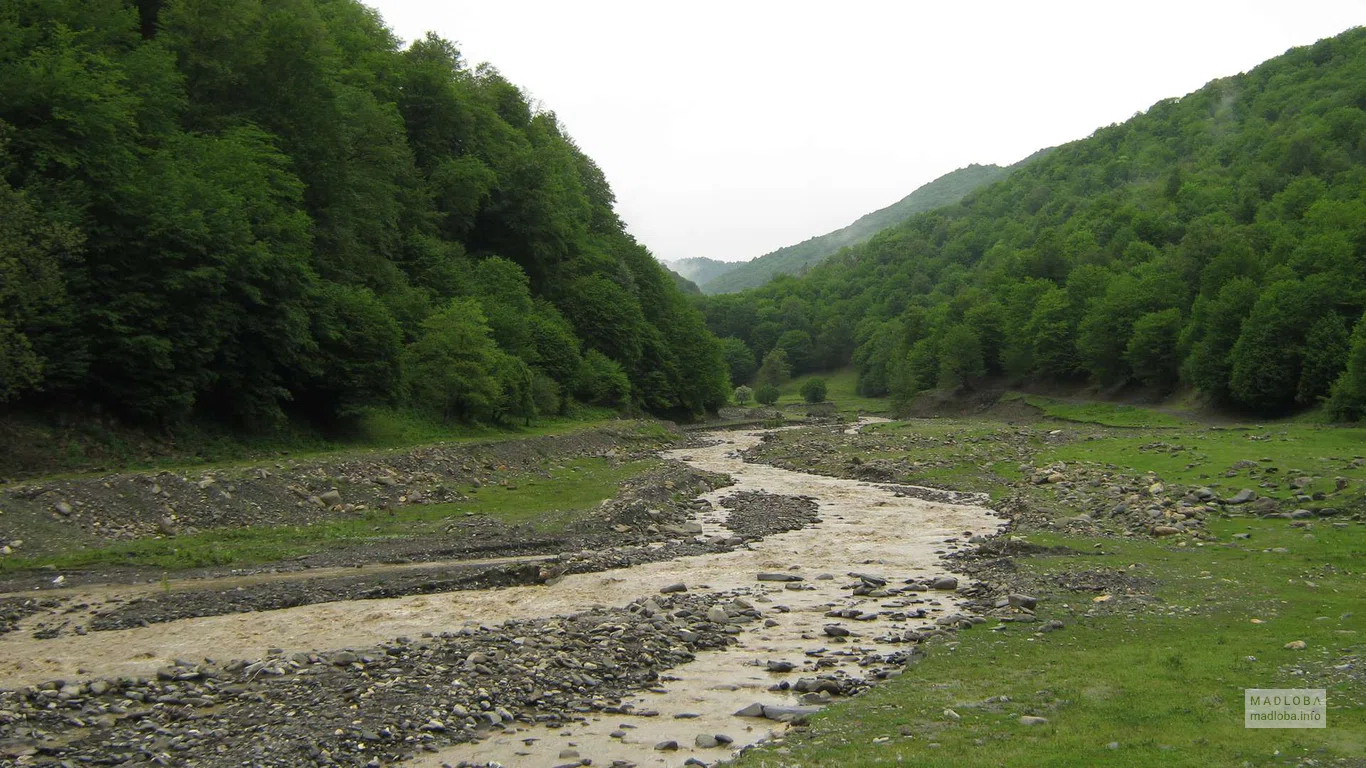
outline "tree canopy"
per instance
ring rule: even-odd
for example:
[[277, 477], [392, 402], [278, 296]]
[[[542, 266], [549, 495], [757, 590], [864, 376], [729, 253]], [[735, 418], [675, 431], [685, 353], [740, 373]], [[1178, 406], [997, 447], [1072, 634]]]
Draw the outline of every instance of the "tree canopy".
[[402, 45], [375, 12], [355, 0], [13, 0], [0, 9], [0, 390], [11, 409], [90, 401], [151, 423], [170, 424], [195, 414], [235, 424], [268, 426], [295, 414], [326, 422], [374, 405], [411, 402], [455, 419], [508, 420], [564, 407], [574, 397], [688, 419], [725, 403], [731, 390], [721, 346], [672, 279], [624, 229], [604, 174], [571, 140], [560, 123], [489, 65], [469, 67], [454, 44], [433, 35]]

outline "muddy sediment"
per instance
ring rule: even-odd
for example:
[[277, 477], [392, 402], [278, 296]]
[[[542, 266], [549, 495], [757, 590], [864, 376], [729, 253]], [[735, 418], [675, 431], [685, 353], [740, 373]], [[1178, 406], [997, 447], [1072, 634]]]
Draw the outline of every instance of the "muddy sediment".
[[658, 599], [659, 610], [670, 611], [671, 621], [659, 621], [637, 606], [591, 611], [567, 617], [512, 621], [496, 626], [471, 626], [439, 635], [398, 639], [367, 648], [316, 653], [276, 653], [254, 661], [179, 660], [149, 675], [88, 682], [55, 680], [0, 694], [0, 754], [38, 765], [47, 757], [93, 764], [296, 765], [379, 765], [515, 725], [548, 730], [581, 719], [587, 712], [621, 711], [623, 693], [657, 684], [661, 671], [694, 658], [694, 652], [734, 642], [721, 625], [706, 620], [710, 599], [687, 595]]
[[[716, 443], [670, 453], [696, 472], [729, 474], [736, 484], [686, 499], [689, 521], [653, 520], [645, 503], [635, 524], [618, 514], [611, 524], [654, 529], [668, 540], [561, 553], [552, 559], [496, 565], [535, 578], [535, 584], [357, 600], [345, 592], [328, 602], [202, 617], [166, 614], [163, 622], [39, 640], [23, 631], [0, 637], [0, 706], [0, 751], [23, 763], [97, 759], [203, 765], [379, 765], [407, 756], [420, 765], [499, 762], [504, 765], [625, 764], [677, 766], [690, 759], [709, 763], [764, 737], [807, 710], [901, 673], [921, 645], [980, 620], [964, 607], [982, 588], [947, 576], [942, 554], [965, 549], [969, 537], [996, 531], [1002, 522], [984, 507], [926, 501], [871, 484], [746, 463], [740, 452], [758, 442], [762, 432], [715, 435]], [[420, 584], [433, 576], [410, 566], [407, 575]], [[620, 568], [600, 570], [615, 557]]]

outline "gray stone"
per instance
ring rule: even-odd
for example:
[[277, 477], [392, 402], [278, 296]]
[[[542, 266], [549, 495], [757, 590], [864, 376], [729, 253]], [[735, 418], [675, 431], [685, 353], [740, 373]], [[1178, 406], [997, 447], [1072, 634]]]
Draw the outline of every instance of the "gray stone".
[[779, 722], [790, 722], [819, 712], [822, 707], [814, 706], [763, 706], [763, 716], [767, 719]]
[[329, 655], [328, 660], [331, 664], [339, 666], [349, 665], [358, 662], [358, 655], [349, 651], [339, 651]]
[[733, 714], [738, 717], [746, 717], [755, 718], [764, 717], [765, 707], [759, 703], [754, 703], [743, 708]]
[[797, 582], [804, 581], [803, 577], [799, 575], [788, 573], [761, 573], [757, 575], [757, 581], [776, 582]]
[[1021, 725], [1030, 726], [1044, 725], [1049, 723], [1047, 718], [1035, 716], [1030, 716], [1026, 715], [1020, 717], [1019, 721]]
[[654, 747], [655, 750], [660, 751], [677, 751], [679, 748], [679, 743], [675, 740], [669, 740], [657, 743]]
[[852, 634], [850, 630], [840, 625], [827, 625], [822, 629], [826, 635], [830, 637], [847, 637]]
[[1012, 593], [1007, 596], [1008, 604], [1013, 607], [1020, 608], [1027, 610], [1033, 610], [1037, 604], [1039, 598], [1019, 593]]
[[707, 611], [707, 619], [713, 623], [726, 624], [730, 622], [727, 612], [721, 606], [713, 605]]
[[940, 590], [956, 590], [958, 587], [958, 578], [951, 576], [940, 576], [931, 581], [929, 585], [931, 589]]
[[1257, 495], [1252, 489], [1243, 489], [1226, 501], [1227, 504], [1238, 505], [1248, 503], [1256, 499]]
[[785, 673], [791, 672], [795, 669], [795, 665], [793, 663], [785, 661], [768, 661], [766, 665], [768, 672]]
[[340, 493], [337, 489], [332, 489], [323, 493], [318, 496], [319, 500], [328, 506], [334, 506], [339, 504], [343, 501]]
[[72, 507], [66, 500], [60, 500], [55, 503], [53, 507], [56, 512], [63, 516], [69, 516], [74, 513]]
[[683, 583], [679, 582], [665, 586], [659, 590], [661, 594], [681, 593], [687, 591], [687, 586]]
[[710, 734], [698, 734], [695, 738], [694, 742], [696, 747], [705, 749], [719, 747], [719, 743], [715, 736]]

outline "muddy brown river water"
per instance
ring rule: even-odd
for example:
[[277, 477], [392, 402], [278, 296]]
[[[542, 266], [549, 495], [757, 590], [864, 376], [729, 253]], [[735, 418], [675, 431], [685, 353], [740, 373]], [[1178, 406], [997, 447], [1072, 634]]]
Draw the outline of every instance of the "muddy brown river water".
[[[972, 534], [995, 533], [1004, 521], [983, 505], [930, 503], [872, 484], [745, 463], [739, 453], [759, 443], [766, 430], [712, 433], [713, 445], [664, 453], [698, 469], [731, 475], [735, 484], [703, 496], [714, 504], [701, 518], [705, 536], [729, 533], [720, 499], [742, 490], [810, 497], [819, 504], [820, 524], [778, 535], [730, 552], [681, 558], [604, 572], [568, 576], [552, 585], [320, 604], [282, 610], [191, 619], [149, 627], [36, 640], [23, 630], [0, 637], [0, 687], [15, 687], [55, 677], [102, 677], [149, 674], [176, 658], [252, 658], [273, 647], [292, 652], [368, 646], [399, 636], [455, 630], [463, 626], [576, 613], [597, 606], [620, 606], [681, 581], [693, 592], [743, 593], [766, 620], [745, 625], [731, 649], [700, 653], [693, 662], [670, 670], [660, 687], [630, 700], [635, 712], [653, 711], [655, 716], [591, 714], [587, 722], [561, 729], [511, 727], [488, 738], [416, 757], [412, 764], [423, 766], [496, 763], [506, 766], [554, 766], [576, 763], [575, 754], [601, 767], [620, 760], [642, 766], [682, 766], [691, 756], [709, 764], [784, 727], [776, 722], [733, 715], [750, 704], [796, 705], [798, 694], [768, 690], [776, 683], [814, 676], [818, 661], [823, 675], [841, 669], [855, 677], [867, 673], [858, 660], [906, 649], [876, 638], [932, 625], [934, 619], [958, 610], [959, 598], [947, 591], [877, 598], [850, 594], [851, 572], [878, 574], [893, 584], [947, 573], [942, 556]], [[755, 579], [760, 572], [784, 572], [803, 577], [798, 589]], [[879, 617], [868, 621], [831, 619], [826, 612], [847, 607]], [[721, 734], [734, 740], [729, 746], [695, 747], [696, 736]], [[797, 669], [787, 675], [768, 672], [767, 661], [790, 661]], [[822, 628], [836, 622], [854, 633], [848, 638], [829, 638]], [[900, 620], [894, 615], [922, 610], [925, 617]], [[677, 751], [659, 751], [656, 744], [676, 740]]]

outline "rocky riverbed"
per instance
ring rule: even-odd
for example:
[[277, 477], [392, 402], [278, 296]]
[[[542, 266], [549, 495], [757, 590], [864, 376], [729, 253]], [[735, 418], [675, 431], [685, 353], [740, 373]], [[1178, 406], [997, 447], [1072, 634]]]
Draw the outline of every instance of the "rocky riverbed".
[[[157, 593], [155, 588], [97, 608], [77, 592], [49, 620], [68, 612], [70, 625], [46, 640], [31, 636], [44, 615], [17, 617], [20, 630], [0, 638], [0, 753], [20, 764], [79, 762], [221, 765], [379, 765], [410, 757], [419, 764], [598, 765], [711, 763], [827, 703], [902, 672], [920, 645], [975, 623], [986, 589], [950, 576], [944, 556], [967, 547], [967, 539], [996, 531], [1003, 522], [985, 507], [922, 500], [901, 489], [747, 463], [740, 453], [760, 441], [763, 431], [711, 435], [713, 442], [668, 453], [700, 478], [727, 474], [734, 484], [683, 499], [689, 519], [650, 519], [648, 503], [635, 523], [612, 517], [622, 544], [503, 563], [391, 565], [395, 577], [379, 585], [366, 575], [254, 574], [250, 583]], [[629, 533], [652, 526], [660, 537], [636, 544]]]

